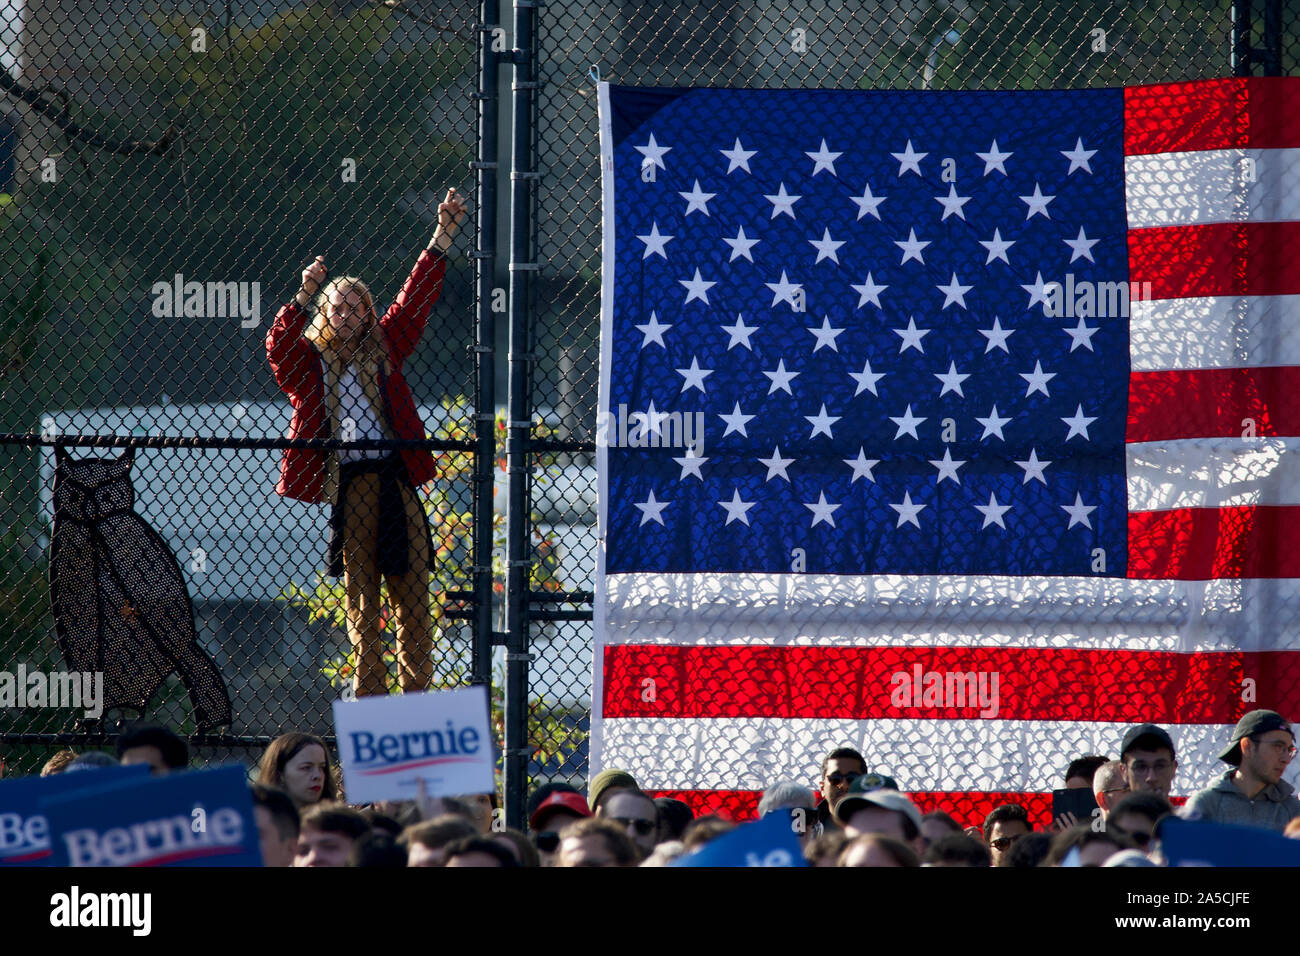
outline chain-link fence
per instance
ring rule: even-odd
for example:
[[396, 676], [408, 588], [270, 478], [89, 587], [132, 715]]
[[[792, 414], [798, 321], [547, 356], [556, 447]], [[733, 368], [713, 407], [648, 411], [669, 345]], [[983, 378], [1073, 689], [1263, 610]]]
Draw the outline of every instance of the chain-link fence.
[[[147, 716], [228, 753], [250, 756], [281, 731], [331, 732], [330, 702], [353, 683], [359, 662], [348, 637], [345, 578], [326, 575], [331, 513], [342, 461], [326, 468], [327, 458], [399, 455], [408, 472], [431, 478], [419, 500], [431, 526], [428, 586], [435, 686], [457, 685], [474, 678], [474, 589], [490, 585], [490, 570], [475, 575], [475, 462], [486, 471], [490, 515], [492, 416], [476, 421], [480, 360], [475, 350], [476, 217], [463, 221], [443, 265], [427, 253], [448, 186], [470, 201], [476, 194], [478, 9], [464, 2], [408, 11], [367, 3], [123, 3], [100, 0], [27, 0], [0, 8], [5, 42], [6, 169], [0, 202], [3, 367], [0, 371], [0, 630], [6, 673], [104, 672], [104, 696], [89, 708], [50, 687], [0, 715], [11, 770], [33, 770], [54, 745], [90, 746], [109, 740], [120, 719]], [[324, 364], [300, 333], [344, 314], [322, 282], [321, 300], [290, 310], [306, 266], [319, 255], [329, 280], [350, 275], [362, 280], [391, 347], [354, 379], [365, 400], [340, 385], [341, 404], [322, 409]], [[373, 623], [374, 686], [400, 682], [400, 602], [386, 593]], [[410, 560], [423, 560], [418, 521], [410, 516]], [[343, 282], [334, 292], [359, 301], [360, 286]]]
[[[0, 733], [11, 766], [31, 772], [54, 746], [102, 744], [133, 707], [192, 736], [208, 755], [249, 754], [286, 729], [329, 733], [329, 703], [354, 676], [342, 581], [324, 575], [331, 508], [276, 493], [284, 453], [431, 452], [436, 473], [421, 495], [431, 528], [435, 684], [491, 679], [503, 738], [512, 822], [528, 781], [584, 778], [591, 689], [591, 607], [596, 548], [595, 428], [598, 372], [600, 209], [596, 77], [624, 85], [980, 89], [1112, 86], [1296, 70], [1300, 12], [1294, 3], [923, 0], [889, 3], [645, 2], [472, 3], [232, 0], [192, 3], [14, 0], [0, 6], [6, 114], [0, 118], [0, 632], [3, 670], [61, 671], [114, 650], [122, 707], [91, 717], [72, 707], [0, 708]], [[266, 337], [313, 257], [323, 256], [330, 276], [363, 277], [380, 313], [395, 300], [436, 228], [443, 188], [477, 200], [455, 239], [437, 299], [402, 371], [428, 439], [368, 438], [366, 428], [288, 433], [298, 395], [273, 373]], [[51, 592], [51, 554], [73, 526], [100, 534], [100, 565], [64, 571], [58, 608]], [[111, 556], [129, 538], [136, 562], [155, 569], [140, 596]], [[385, 604], [382, 628], [387, 681], [399, 681], [395, 622]], [[229, 699], [231, 719], [200, 726], [200, 704], [220, 710], [216, 685]], [[55, 529], [58, 479], [77, 494]], [[96, 606], [74, 602], [71, 591], [101, 596]], [[165, 627], [147, 616], [170, 600]], [[505, 529], [507, 496], [517, 519]]]

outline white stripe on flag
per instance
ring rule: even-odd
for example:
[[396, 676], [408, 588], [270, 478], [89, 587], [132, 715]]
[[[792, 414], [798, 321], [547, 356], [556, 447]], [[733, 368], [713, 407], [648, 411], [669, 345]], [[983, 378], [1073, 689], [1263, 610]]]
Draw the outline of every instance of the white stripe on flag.
[[1148, 371], [1300, 365], [1300, 295], [1226, 296], [1173, 299], [1135, 300], [1130, 303], [1130, 353], [1133, 372]]
[[1219, 579], [1195, 581], [1030, 576], [621, 573], [605, 576], [606, 588], [600, 606], [602, 644], [731, 645], [897, 647], [1023, 647], [1185, 652], [1300, 650], [1300, 629], [1273, 627], [1271, 608], [1300, 606], [1300, 579]]
[[1249, 439], [1233, 438], [1181, 440], [1127, 444], [1128, 507], [1132, 511], [1166, 510], [1181, 508], [1217, 508], [1235, 506], [1300, 504], [1300, 439], [1266, 438]]
[[[1132, 725], [1103, 722], [895, 719], [872, 720], [747, 718], [735, 719], [696, 719], [607, 718], [603, 724], [605, 763], [628, 770], [644, 789], [762, 790], [783, 778], [814, 787], [822, 758], [836, 747], [853, 746], [867, 757], [869, 770], [894, 777], [903, 791], [989, 791], [1046, 792], [1062, 787], [1066, 763], [1075, 756], [1099, 754], [1117, 758], [1123, 734]], [[1178, 752], [1179, 767], [1174, 780], [1174, 795], [1185, 795], [1206, 787], [1229, 767], [1217, 760], [1231, 735], [1231, 725], [1167, 725]], [[1300, 777], [1299, 760], [1290, 766], [1284, 778], [1294, 785]]]
[[1129, 228], [1199, 225], [1228, 222], [1300, 220], [1300, 149], [1226, 149], [1125, 156], [1125, 192]]

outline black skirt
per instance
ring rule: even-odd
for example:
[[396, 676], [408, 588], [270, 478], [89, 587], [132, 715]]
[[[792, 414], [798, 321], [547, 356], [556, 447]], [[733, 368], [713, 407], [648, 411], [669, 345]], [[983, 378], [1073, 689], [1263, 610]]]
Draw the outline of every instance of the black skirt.
[[[341, 463], [339, 467], [338, 496], [331, 513], [328, 553], [328, 575], [339, 578], [344, 575], [343, 544], [345, 535], [347, 494], [351, 483], [358, 476], [372, 472], [379, 475], [379, 522], [376, 561], [380, 573], [386, 576], [401, 576], [410, 569], [410, 553], [407, 514], [402, 493], [403, 486], [414, 489], [400, 454], [392, 454], [383, 458], [371, 458]], [[427, 544], [430, 568], [433, 560], [433, 549], [429, 525], [424, 509], [419, 507], [420, 521]]]

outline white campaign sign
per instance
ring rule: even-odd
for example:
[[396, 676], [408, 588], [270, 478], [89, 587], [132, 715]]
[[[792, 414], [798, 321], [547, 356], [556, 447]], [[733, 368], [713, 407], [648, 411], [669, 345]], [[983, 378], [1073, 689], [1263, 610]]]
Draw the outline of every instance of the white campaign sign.
[[464, 689], [386, 696], [370, 696], [351, 701], [335, 700], [333, 707], [336, 734], [348, 803], [363, 803], [380, 800], [415, 800], [419, 780], [424, 779], [430, 796], [484, 793], [494, 790], [494, 748], [489, 728], [486, 689], [479, 686]]

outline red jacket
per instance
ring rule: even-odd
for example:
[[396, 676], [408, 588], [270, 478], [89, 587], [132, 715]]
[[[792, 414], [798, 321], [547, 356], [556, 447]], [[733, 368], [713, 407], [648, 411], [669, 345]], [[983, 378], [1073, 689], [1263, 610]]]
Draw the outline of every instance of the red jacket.
[[[380, 320], [392, 374], [380, 373], [388, 420], [397, 438], [424, 440], [425, 429], [401, 370], [422, 334], [430, 312], [439, 295], [446, 266], [445, 256], [427, 249], [421, 253], [399, 296]], [[266, 340], [267, 355], [278, 385], [290, 399], [294, 411], [288, 438], [329, 438], [324, 394], [325, 380], [320, 354], [303, 336], [309, 314], [292, 301], [280, 309]], [[322, 502], [327, 454], [334, 453], [318, 449], [285, 448], [276, 492], [285, 496], [311, 502]], [[400, 451], [414, 485], [421, 486], [434, 476], [434, 461], [430, 450], [406, 449]]]

